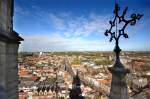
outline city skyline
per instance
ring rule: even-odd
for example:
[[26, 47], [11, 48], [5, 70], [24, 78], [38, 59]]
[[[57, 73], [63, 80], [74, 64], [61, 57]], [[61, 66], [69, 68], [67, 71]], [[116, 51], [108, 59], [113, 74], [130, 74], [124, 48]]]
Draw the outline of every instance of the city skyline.
[[[97, 0], [60, 0], [62, 1], [56, 0], [45, 0], [44, 2], [41, 0], [15, 0], [14, 17], [14, 29], [26, 40], [21, 44], [20, 51], [112, 51], [114, 48], [114, 42], [110, 43], [108, 38], [104, 34], [105, 30], [109, 27], [109, 20], [113, 19], [114, 16], [113, 13], [115, 2], [114, 0], [110, 1], [110, 0], [101, 1]], [[150, 51], [150, 44], [149, 46], [150, 38], [149, 40], [150, 33], [149, 35], [150, 30], [148, 30], [148, 26], [150, 23], [150, 19], [149, 21], [150, 14], [148, 13], [150, 9], [149, 5], [150, 1], [146, 0], [137, 0], [139, 1], [134, 0], [130, 1], [130, 0], [125, 1], [121, 0], [117, 0], [121, 8], [121, 12], [126, 6], [130, 7], [127, 13], [127, 18], [129, 18], [131, 13], [139, 13], [144, 14], [144, 16], [135, 26], [131, 26], [127, 27], [126, 31], [127, 31], [129, 35], [129, 39], [121, 38], [120, 47], [123, 51]]]

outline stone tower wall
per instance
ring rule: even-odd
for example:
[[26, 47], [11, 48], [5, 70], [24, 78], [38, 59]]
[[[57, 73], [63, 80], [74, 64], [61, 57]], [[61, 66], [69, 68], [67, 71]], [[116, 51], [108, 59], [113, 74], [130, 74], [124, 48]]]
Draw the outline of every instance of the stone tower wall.
[[[17, 67], [18, 61], [17, 63], [18, 57], [18, 49], [20, 41], [23, 40], [22, 38], [18, 36], [18, 34], [14, 31], [13, 30], [13, 6], [14, 0], [0, 0], [0, 97], [3, 96], [6, 96], [6, 99], [14, 99], [18, 99], [18, 66]], [[4, 97], [3, 98], [5, 99]]]

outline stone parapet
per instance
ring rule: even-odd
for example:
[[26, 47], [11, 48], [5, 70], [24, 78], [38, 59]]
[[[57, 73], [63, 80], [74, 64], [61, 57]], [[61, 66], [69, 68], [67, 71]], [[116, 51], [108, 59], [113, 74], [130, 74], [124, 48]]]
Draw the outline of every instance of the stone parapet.
[[0, 41], [1, 41], [9, 43], [21, 43], [19, 42], [25, 40], [19, 36], [17, 32], [13, 31], [10, 33], [6, 33], [8, 32], [0, 28]]

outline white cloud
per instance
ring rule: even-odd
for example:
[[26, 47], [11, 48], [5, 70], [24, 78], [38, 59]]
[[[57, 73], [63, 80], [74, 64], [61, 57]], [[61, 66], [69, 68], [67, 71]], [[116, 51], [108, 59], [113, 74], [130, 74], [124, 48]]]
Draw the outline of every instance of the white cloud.
[[[114, 46], [114, 45], [108, 42], [108, 38], [104, 36], [104, 33], [106, 29], [110, 27], [108, 21], [111, 19], [109, 15], [101, 15], [93, 13], [89, 13], [88, 15], [73, 15], [75, 14], [69, 12], [53, 13], [44, 12], [43, 10], [38, 10], [39, 12], [32, 13], [32, 14], [28, 11], [19, 6], [16, 6], [15, 11], [15, 13], [23, 14], [31, 16], [33, 16], [37, 19], [38, 23], [44, 26], [45, 25], [53, 25], [49, 27], [52, 28], [50, 32], [54, 32], [56, 33], [42, 34], [29, 35], [25, 35], [22, 37], [26, 40], [21, 44], [20, 49], [20, 51], [67, 51], [71, 50], [75, 51], [90, 50], [113, 50]], [[150, 23], [149, 19], [143, 23], [143, 21], [138, 22], [137, 26], [135, 27], [127, 28], [127, 32], [132, 33], [135, 33], [142, 29]], [[95, 40], [86, 39], [93, 35], [97, 35], [97, 38], [96, 37]], [[127, 46], [121, 46], [122, 49], [127, 49]], [[137, 46], [136, 48], [145, 48], [143, 47]], [[102, 38], [103, 35], [104, 39], [102, 39], [98, 40], [98, 38]], [[130, 39], [128, 42], [132, 43], [131, 42]], [[131, 45], [133, 47], [135, 43]], [[124, 44], [119, 44], [122, 45], [126, 45]], [[130, 35], [128, 36], [132, 35], [131, 33]], [[48, 30], [47, 33], [49, 32]]]
[[20, 51], [84, 51], [88, 50], [86, 51], [102, 50], [108, 50], [111, 48], [107, 48], [110, 46], [110, 43], [103, 40], [94, 40], [92, 41], [81, 38], [71, 39], [65, 38], [60, 35], [61, 34], [55, 33], [51, 35], [34, 35], [24, 36], [25, 40], [21, 45], [20, 47]]
[[14, 10], [15, 14], [24, 15], [30, 15], [31, 14], [30, 11], [25, 10], [22, 6], [16, 4]]
[[54, 33], [44, 34], [26, 35], [25, 35], [22, 37], [26, 40], [21, 44], [20, 49], [20, 51], [85, 51], [104, 50], [109, 50], [113, 49], [113, 48], [107, 40], [103, 39], [98, 40], [97, 38], [94, 40], [89, 40], [88, 37], [94, 35], [92, 34], [103, 35], [104, 37], [104, 32], [107, 26], [107, 22], [108, 16], [103, 16], [95, 14], [92, 13], [87, 16], [80, 15], [76, 16], [70, 13], [56, 13], [58, 14], [53, 13], [49, 13], [48, 16], [49, 21], [47, 19], [47, 22], [49, 22], [52, 24], [55, 29], [54, 30], [53, 29]]
[[61, 13], [57, 14], [51, 13], [49, 14], [50, 16], [50, 22], [52, 22], [56, 30], [57, 31], [61, 32], [63, 30], [64, 35], [67, 37], [87, 37], [92, 34], [94, 33], [97, 34], [104, 33], [107, 26], [108, 20], [108, 16], [103, 16], [95, 14], [92, 13], [86, 16], [81, 15], [77, 16], [72, 15], [74, 14], [68, 13]]
[[62, 19], [56, 15], [52, 13], [49, 14], [50, 20], [56, 28], [57, 28], [61, 29], [63, 26], [63, 29], [65, 25], [64, 21], [66, 21]]

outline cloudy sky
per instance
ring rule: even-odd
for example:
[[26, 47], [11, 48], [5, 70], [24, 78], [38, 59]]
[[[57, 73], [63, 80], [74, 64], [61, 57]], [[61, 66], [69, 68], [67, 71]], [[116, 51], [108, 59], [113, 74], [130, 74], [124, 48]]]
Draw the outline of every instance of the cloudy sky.
[[[108, 21], [114, 18], [113, 11], [115, 0], [15, 0], [14, 17], [14, 30], [16, 31], [25, 39], [20, 46], [19, 50], [22, 51], [109, 51], [113, 50], [114, 46], [114, 42], [109, 43], [109, 38], [104, 36], [104, 32], [110, 26]], [[126, 18], [130, 18], [131, 13], [140, 13], [144, 14], [144, 16], [135, 26], [131, 26], [127, 27], [126, 31], [129, 35], [129, 39], [121, 38], [120, 42], [120, 46], [122, 50], [131, 50], [136, 51], [143, 50], [150, 51], [150, 31], [149, 27], [150, 23], [150, 0], [116, 0], [120, 4], [122, 11], [127, 5], [129, 8]]]

